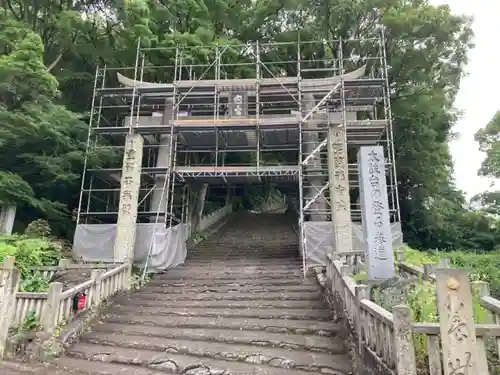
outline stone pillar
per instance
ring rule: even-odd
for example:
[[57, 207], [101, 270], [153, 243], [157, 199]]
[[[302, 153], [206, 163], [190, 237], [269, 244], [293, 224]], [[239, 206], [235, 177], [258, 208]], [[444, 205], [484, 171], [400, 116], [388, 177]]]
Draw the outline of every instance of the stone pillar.
[[334, 252], [349, 252], [353, 251], [352, 231], [352, 225], [350, 205], [350, 197], [348, 173], [348, 163], [346, 133], [345, 126], [331, 125], [328, 134], [328, 153], [329, 175], [329, 182], [332, 220], [334, 235]]
[[139, 192], [141, 180], [141, 171], [143, 151], [143, 139], [141, 135], [137, 134], [128, 134], [126, 138], [122, 172], [121, 181], [119, 208], [117, 223], [117, 229], [114, 247], [114, 262], [120, 262], [133, 261], [136, 232], [136, 224], [138, 205]]
[[[150, 211], [159, 211], [161, 212], [158, 218], [158, 222], [165, 222], [168, 203], [167, 199], [168, 197], [168, 191], [169, 187], [164, 184], [168, 174], [157, 174], [155, 177], [155, 182], [156, 186], [151, 195]], [[172, 154], [171, 149], [171, 134], [161, 134], [160, 136], [156, 167], [171, 167], [171, 158]], [[173, 119], [173, 99], [167, 99], [165, 105], [165, 109], [163, 114], [162, 125], [167, 126]], [[155, 222], [158, 215], [154, 215], [150, 217], [150, 222]], [[165, 191], [162, 189], [165, 186]]]
[[473, 313], [473, 301], [468, 273], [464, 270], [456, 269], [437, 269], [436, 274], [436, 290], [442, 352], [442, 360], [446, 374], [489, 374], [484, 353], [484, 346], [479, 346], [477, 341]]
[[360, 190], [360, 196], [363, 227], [367, 245], [368, 277], [370, 281], [384, 280], [395, 277], [395, 272], [391, 226], [389, 212], [387, 186], [385, 167], [384, 151], [382, 146], [364, 146], [359, 149], [357, 157], [358, 161], [358, 175]]
[[2, 205], [0, 208], [0, 234], [11, 235], [13, 230], [14, 223], [16, 214], [16, 205]]

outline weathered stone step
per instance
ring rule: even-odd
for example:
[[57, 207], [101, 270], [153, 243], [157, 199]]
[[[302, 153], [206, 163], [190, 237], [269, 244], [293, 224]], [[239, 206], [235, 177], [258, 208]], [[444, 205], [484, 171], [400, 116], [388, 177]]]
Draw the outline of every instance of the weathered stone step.
[[[176, 340], [146, 336], [137, 336], [100, 333], [83, 334], [82, 341], [89, 342], [102, 346], [137, 349], [158, 352], [180, 354], [191, 356], [231, 361], [236, 361], [285, 368], [293, 368], [308, 371], [331, 373], [335, 371], [347, 372], [351, 370], [350, 361], [346, 354], [331, 354], [307, 351], [292, 351], [280, 348], [272, 348], [198, 341]], [[74, 349], [78, 350], [79, 344]]]
[[274, 347], [295, 350], [309, 350], [319, 352], [338, 354], [342, 354], [347, 352], [347, 347], [340, 338], [320, 336], [265, 332], [265, 334], [257, 331], [244, 331], [204, 328], [183, 328], [163, 327], [147, 325], [139, 325], [108, 323], [104, 323], [95, 327], [94, 331], [83, 335], [82, 339], [92, 341], [95, 336], [98, 332], [137, 336], [149, 336], [157, 338], [164, 338], [176, 340], [184, 340], [214, 342], [229, 344], [250, 345], [269, 347]]
[[[187, 300], [173, 301], [170, 306], [190, 308], [189, 307], [201, 308], [203, 307], [210, 308], [246, 309], [277, 308], [302, 309], [323, 309], [325, 306], [321, 300], [314, 301], [308, 300], [303, 301], [261, 300], [253, 300], [236, 301], [228, 300], [205, 300], [191, 301]], [[129, 306], [159, 306], [164, 304], [166, 300], [150, 299], [146, 299], [140, 294], [133, 297], [122, 297], [115, 300], [118, 305], [126, 304]]]
[[258, 254], [264, 256], [271, 254], [287, 254], [293, 256], [298, 256], [299, 252], [299, 247], [297, 244], [283, 243], [272, 243], [268, 241], [262, 241], [261, 243], [250, 246], [239, 245], [235, 242], [222, 244], [201, 242], [198, 246], [191, 249], [191, 253], [203, 253], [205, 252], [213, 254], [240, 254], [244, 253], [248, 255]]
[[217, 285], [211, 286], [195, 286], [173, 287], [151, 286], [147, 285], [140, 293], [163, 293], [167, 294], [202, 293], [212, 292], [219, 293], [254, 293], [277, 292], [313, 292], [317, 291], [317, 286], [311, 285], [249, 285], [241, 286], [237, 285], [231, 286], [221, 286]]
[[[100, 345], [86, 344], [81, 343], [69, 349], [68, 354], [76, 358], [89, 359], [92, 361], [110, 363], [123, 364], [127, 365], [128, 372], [118, 373], [114, 373], [110, 372], [106, 375], [124, 374], [131, 375], [159, 375], [165, 373], [169, 373], [191, 375], [307, 375], [311, 373], [309, 372], [292, 369], [273, 368], [269, 366], [239, 362], [233, 362], [200, 357], [185, 356], [177, 354], [154, 352], [146, 350], [121, 348]], [[162, 371], [148, 373], [140, 372], [141, 366], [153, 370]], [[348, 371], [332, 373], [335, 375], [347, 375]], [[66, 362], [70, 363], [71, 358], [67, 358]], [[89, 364], [93, 363], [88, 361]]]
[[177, 274], [184, 273], [184, 277], [188, 273], [192, 273], [193, 275], [197, 272], [210, 275], [211, 271], [219, 273], [231, 275], [244, 274], [251, 274], [256, 273], [269, 276], [282, 275], [288, 275], [298, 277], [303, 275], [302, 270], [299, 266], [289, 267], [285, 267], [277, 265], [276, 266], [272, 265], [268, 267], [264, 265], [238, 264], [227, 264], [227, 266], [223, 267], [219, 264], [206, 262], [206, 264], [198, 263], [193, 265], [189, 263], [183, 266], [174, 268], [164, 273], [165, 275], [177, 273]]
[[120, 309], [118, 313], [111, 313], [103, 317], [102, 321], [110, 323], [147, 325], [160, 327], [189, 328], [206, 328], [244, 331], [258, 331], [278, 333], [299, 334], [307, 335], [330, 336], [343, 335], [345, 330], [341, 327], [329, 321], [299, 320], [271, 319], [257, 319], [217, 317], [166, 316], [158, 316], [127, 314]]
[[229, 244], [221, 244], [205, 242], [204, 241], [190, 251], [190, 253], [208, 253], [213, 255], [217, 255], [244, 253], [248, 255], [257, 254], [267, 255], [268, 254], [284, 254], [297, 255], [298, 251], [298, 247], [297, 244], [281, 243], [277, 243], [269, 244], [269, 242], [265, 242], [251, 246], [240, 246]]
[[307, 320], [329, 320], [331, 317], [329, 311], [319, 310], [286, 309], [263, 309], [259, 310], [237, 309], [196, 308], [190, 307], [191, 308], [173, 307], [168, 306], [154, 307], [130, 306], [124, 305], [120, 306], [116, 305], [120, 312], [127, 313], [133, 313], [143, 315], [152, 315], [165, 316], [172, 315], [198, 317], [228, 317], [266, 319], [284, 319]]
[[79, 359], [72, 357], [63, 357], [56, 360], [55, 365], [60, 368], [70, 371], [74, 371], [75, 368], [82, 373], [88, 375], [165, 375], [165, 371], [161, 371], [133, 365], [119, 364], [99, 362], [96, 362], [92, 360]]
[[197, 247], [190, 251], [189, 254], [193, 254], [217, 256], [227, 256], [244, 255], [248, 256], [257, 255], [264, 257], [266, 257], [262, 259], [274, 259], [273, 256], [290, 256], [294, 257], [298, 256], [299, 252], [296, 248], [292, 249], [283, 248], [283, 246], [277, 246], [274, 248], [265, 247], [269, 245], [263, 244], [256, 248], [252, 249], [246, 248], [224, 248], [220, 246], [213, 244], [207, 244], [205, 248]]
[[234, 259], [230, 259], [223, 262], [211, 259], [206, 261], [200, 262], [195, 259], [192, 259], [187, 261], [185, 265], [173, 269], [189, 269], [193, 268], [196, 269], [209, 267], [221, 270], [225, 269], [228, 271], [232, 270], [234, 271], [247, 268], [257, 270], [266, 271], [271, 274], [277, 271], [300, 271], [302, 263], [288, 260], [284, 264], [282, 260], [275, 260], [271, 262], [267, 262], [262, 260], [240, 259], [236, 260]]
[[218, 285], [225, 286], [235, 284], [233, 285], [247, 286], [254, 285], [252, 286], [261, 285], [313, 285], [317, 287], [316, 283], [313, 279], [295, 278], [285, 279], [281, 277], [271, 277], [256, 279], [245, 279], [241, 278], [227, 279], [201, 278], [197, 278], [185, 277], [181, 279], [172, 277], [166, 278], [161, 275], [154, 278], [147, 284], [151, 286], [172, 286], [179, 287], [197, 285], [211, 285], [209, 286]]
[[212, 278], [217, 279], [226, 278], [235, 280], [244, 278], [245, 279], [250, 279], [271, 278], [296, 279], [303, 278], [303, 274], [301, 270], [285, 271], [280, 271], [272, 272], [265, 270], [246, 269], [242, 268], [240, 270], [229, 268], [225, 269], [219, 268], [200, 267], [198, 270], [191, 269], [187, 270], [175, 269], [169, 271], [165, 274], [163, 274], [173, 278], [177, 276], [182, 277], [191, 274], [195, 277], [200, 278]]
[[29, 364], [17, 362], [7, 361], [0, 361], [0, 374], [3, 375], [67, 375], [84, 375], [87, 373], [79, 371], [78, 367], [73, 367], [73, 370], [69, 370], [58, 368], [52, 365], [37, 363]]
[[219, 300], [237, 301], [252, 300], [261, 300], [265, 301], [270, 300], [293, 301], [314, 301], [322, 299], [319, 291], [313, 292], [271, 292], [254, 294], [256, 293], [218, 293], [214, 292], [174, 294], [165, 294], [163, 291], [159, 293], [144, 293], [140, 292], [132, 296], [140, 296], [141, 299], [149, 300], [168, 301], [196, 301]]
[[[248, 261], [253, 259], [264, 260], [268, 258], [268, 257], [260, 255], [254, 255], [254, 256], [246, 254], [226, 256], [220, 256], [210, 255], [200, 255], [188, 256], [186, 262], [188, 263], [193, 260], [200, 264], [205, 263], [212, 263], [215, 261], [225, 262], [227, 260], [242, 260]], [[282, 260], [283, 262], [291, 260], [291, 256], [287, 254], [282, 255], [271, 255], [270, 258], [277, 260]]]
[[237, 283], [246, 283], [255, 285], [258, 284], [273, 284], [278, 285], [282, 284], [287, 285], [296, 284], [313, 285], [317, 285], [317, 282], [311, 278], [307, 278], [305, 279], [301, 276], [283, 278], [282, 276], [267, 275], [263, 275], [258, 278], [242, 275], [230, 275], [218, 277], [208, 277], [205, 275], [194, 274], [191, 276], [185, 273], [181, 276], [173, 275], [169, 273], [155, 275], [148, 285], [163, 284], [174, 284], [187, 283], [208, 285], [209, 283], [214, 284]]

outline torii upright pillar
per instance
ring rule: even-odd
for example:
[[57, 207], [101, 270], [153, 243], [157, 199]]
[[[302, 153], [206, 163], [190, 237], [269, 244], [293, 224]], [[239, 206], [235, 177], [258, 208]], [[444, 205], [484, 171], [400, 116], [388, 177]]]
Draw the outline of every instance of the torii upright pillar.
[[[171, 173], [172, 159], [172, 146], [175, 139], [173, 141], [172, 136], [169, 132], [168, 134], [161, 134], [159, 138], [159, 145], [156, 163], [156, 167], [170, 168], [169, 169], [166, 174], [159, 174], [155, 175], [155, 187], [151, 195], [150, 211], [159, 213], [150, 217], [150, 222], [166, 222], [166, 216], [168, 203], [166, 199], [170, 199], [168, 195], [169, 190], [169, 186], [165, 186], [168, 181], [168, 174]], [[172, 99], [167, 99], [165, 103], [165, 107], [162, 119], [162, 126], [168, 126], [173, 118], [174, 105]]]
[[353, 252], [352, 229], [352, 224], [350, 204], [350, 193], [348, 173], [348, 161], [346, 135], [346, 130], [345, 125], [339, 125], [336, 120], [329, 126], [328, 137], [328, 154], [329, 176], [329, 184], [334, 245], [333, 246], [334, 252]]

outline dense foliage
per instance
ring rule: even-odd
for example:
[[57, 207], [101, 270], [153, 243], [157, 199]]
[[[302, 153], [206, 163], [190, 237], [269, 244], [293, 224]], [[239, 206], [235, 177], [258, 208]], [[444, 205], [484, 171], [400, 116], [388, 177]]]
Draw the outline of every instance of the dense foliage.
[[[0, 5], [0, 157], [0, 203], [16, 203], [20, 207], [17, 224], [21, 227], [35, 218], [48, 218], [56, 234], [70, 237], [73, 225], [70, 214], [77, 204], [86, 138], [86, 126], [96, 65], [133, 66], [138, 37], [144, 45], [167, 46], [182, 43], [196, 47], [193, 62], [210, 59], [202, 45], [235, 41], [290, 41], [327, 38], [371, 37], [378, 22], [386, 27], [387, 51], [393, 95], [392, 102], [402, 220], [407, 241], [416, 247], [493, 249], [499, 237], [498, 224], [481, 212], [465, 210], [463, 194], [455, 188], [452, 179], [452, 163], [447, 143], [453, 135], [451, 129], [458, 115], [452, 105], [463, 75], [472, 36], [469, 18], [452, 14], [448, 6], [433, 6], [426, 0], [320, 0], [311, 2], [303, 0], [261, 0], [246, 2], [231, 0], [177, 0], [167, 3], [161, 0], [77, 0], [69, 2], [50, 0], [35, 1], [5, 0]], [[173, 55], [164, 54], [153, 57], [166, 64], [173, 59]], [[89, 164], [104, 163], [103, 158], [94, 155]], [[491, 162], [484, 169], [490, 173], [495, 163]]]
[[47, 291], [49, 287], [50, 279], [41, 272], [32, 270], [33, 267], [48, 266], [54, 266], [58, 265], [59, 261], [63, 256], [67, 244], [64, 242], [51, 236], [51, 232], [48, 223], [41, 220], [36, 220], [28, 225], [24, 234], [20, 235], [0, 236], [0, 262], [4, 262], [4, 257], [9, 256], [15, 257], [15, 263], [16, 267], [20, 272], [20, 291], [31, 292], [40, 292]]

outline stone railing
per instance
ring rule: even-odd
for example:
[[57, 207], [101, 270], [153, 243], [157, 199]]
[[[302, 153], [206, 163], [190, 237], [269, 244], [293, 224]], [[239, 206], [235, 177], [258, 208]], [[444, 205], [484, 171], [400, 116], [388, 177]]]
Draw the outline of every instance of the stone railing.
[[[317, 276], [337, 316], [344, 319], [349, 327], [357, 347], [356, 351], [366, 363], [376, 364], [377, 370], [368, 372], [374, 374], [398, 374], [411, 375], [422, 374], [433, 375], [452, 374], [478, 374], [485, 375], [497, 373], [497, 368], [488, 368], [488, 354], [493, 349], [497, 354], [500, 349], [500, 302], [489, 295], [488, 283], [483, 282], [469, 282], [468, 274], [465, 270], [451, 269], [447, 260], [441, 261], [440, 265], [427, 265], [421, 269], [406, 264], [401, 271], [413, 276], [421, 277], [435, 283], [437, 298], [437, 311], [440, 322], [426, 323], [416, 323], [411, 320], [412, 313], [409, 307], [405, 305], [394, 306], [391, 313], [369, 299], [369, 286], [357, 284], [351, 276], [352, 265], [330, 258], [326, 270], [326, 276], [316, 270]], [[474, 323], [473, 312], [473, 291], [478, 296], [479, 302], [486, 313], [482, 323]], [[417, 341], [424, 344], [425, 352], [415, 353], [415, 345]], [[492, 336], [493, 345], [484, 339]], [[495, 366], [496, 361], [494, 357], [490, 365]], [[402, 259], [398, 259], [398, 265], [403, 264]], [[417, 364], [417, 354], [420, 360]]]
[[392, 313], [384, 309], [369, 299], [368, 285], [357, 285], [353, 278], [349, 276], [352, 266], [344, 263], [342, 261], [329, 259], [326, 272], [326, 278], [322, 283], [338, 316], [345, 319], [350, 329], [357, 341], [357, 353], [364, 358], [368, 355], [389, 374], [407, 374], [401, 370], [407, 368], [406, 363], [415, 361], [411, 350], [405, 348], [413, 348], [412, 338], [401, 334], [411, 323], [411, 315], [407, 306], [398, 306]]
[[232, 212], [232, 204], [228, 204], [223, 207], [201, 218], [197, 231], [204, 231], [210, 227], [214, 225], [221, 220], [226, 216]]
[[[3, 297], [0, 301], [0, 310], [6, 313], [1, 315], [0, 336], [0, 359], [4, 352], [9, 329], [21, 326], [28, 317], [34, 318], [45, 332], [51, 334], [57, 327], [69, 323], [77, 313], [90, 310], [101, 305], [103, 301], [119, 292], [130, 289], [131, 268], [129, 264], [114, 264], [113, 268], [109, 269], [110, 265], [71, 265], [52, 267], [46, 272], [55, 272], [62, 269], [91, 269], [91, 275], [89, 279], [75, 286], [65, 290], [61, 282], [51, 282], [48, 292], [33, 293], [23, 292], [18, 292], [19, 273], [14, 266], [15, 259], [6, 256], [1, 272], [4, 282], [0, 287], [0, 292]], [[81, 293], [85, 298], [85, 304], [75, 312], [74, 297]]]

